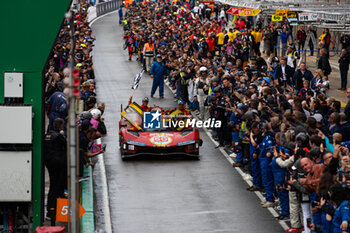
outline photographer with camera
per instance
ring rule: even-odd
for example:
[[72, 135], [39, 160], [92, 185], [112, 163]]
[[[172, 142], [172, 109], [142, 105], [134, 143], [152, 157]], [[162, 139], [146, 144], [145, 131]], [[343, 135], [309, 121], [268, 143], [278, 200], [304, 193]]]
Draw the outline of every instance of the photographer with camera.
[[320, 180], [320, 178], [325, 167], [323, 164], [315, 164], [308, 158], [302, 158], [300, 161], [301, 169], [306, 173], [305, 177], [301, 176], [293, 178], [291, 177], [288, 183], [297, 188], [301, 193], [301, 205], [303, 213], [303, 219], [305, 230], [305, 232], [310, 233], [311, 231], [310, 226], [310, 222], [309, 225], [307, 219], [311, 219], [311, 203], [310, 194], [315, 192]]

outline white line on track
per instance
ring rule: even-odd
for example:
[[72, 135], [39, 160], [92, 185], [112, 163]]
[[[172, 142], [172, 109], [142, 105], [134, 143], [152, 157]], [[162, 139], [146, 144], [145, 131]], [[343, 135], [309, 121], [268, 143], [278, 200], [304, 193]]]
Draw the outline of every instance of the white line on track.
[[[109, 199], [108, 188], [104, 160], [103, 154], [99, 154], [98, 156], [97, 154], [98, 162], [96, 165], [100, 168], [99, 169], [101, 174], [101, 183], [99, 184], [101, 188], [102, 196], [102, 200], [100, 200], [102, 204], [103, 213], [104, 218], [105, 232], [110, 233], [112, 233], [111, 216], [110, 212]], [[101, 144], [101, 139], [97, 139], [97, 144]]]

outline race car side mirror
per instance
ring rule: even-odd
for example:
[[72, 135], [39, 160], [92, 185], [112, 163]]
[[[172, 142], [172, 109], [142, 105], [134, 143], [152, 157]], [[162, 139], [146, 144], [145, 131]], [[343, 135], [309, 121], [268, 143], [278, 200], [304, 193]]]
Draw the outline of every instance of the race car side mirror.
[[199, 146], [202, 146], [203, 142], [203, 140], [201, 138], [199, 141]]

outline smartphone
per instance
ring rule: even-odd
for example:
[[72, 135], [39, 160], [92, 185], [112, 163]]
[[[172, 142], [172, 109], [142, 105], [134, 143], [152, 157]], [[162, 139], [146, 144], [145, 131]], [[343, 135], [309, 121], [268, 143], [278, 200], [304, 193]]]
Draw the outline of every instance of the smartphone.
[[311, 228], [311, 222], [312, 224], [311, 219], [312, 218], [307, 218], [307, 227], [310, 228]]
[[106, 150], [106, 146], [108, 145], [104, 144], [103, 144], [102, 148], [104, 152]]

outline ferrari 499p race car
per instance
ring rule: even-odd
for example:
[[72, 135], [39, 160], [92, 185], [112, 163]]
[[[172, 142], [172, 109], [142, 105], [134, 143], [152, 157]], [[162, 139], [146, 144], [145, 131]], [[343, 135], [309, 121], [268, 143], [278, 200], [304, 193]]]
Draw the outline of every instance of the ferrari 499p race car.
[[202, 140], [198, 129], [190, 126], [185, 122], [193, 120], [191, 115], [185, 116], [181, 114], [182, 112], [178, 110], [166, 111], [159, 107], [153, 107], [151, 111], [145, 113], [137, 103], [129, 103], [125, 109], [122, 108], [121, 117], [119, 124], [119, 141], [122, 160], [140, 155], [147, 156], [153, 155], [160, 156], [189, 156], [195, 159], [199, 159], [199, 148], [202, 144]]

